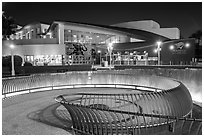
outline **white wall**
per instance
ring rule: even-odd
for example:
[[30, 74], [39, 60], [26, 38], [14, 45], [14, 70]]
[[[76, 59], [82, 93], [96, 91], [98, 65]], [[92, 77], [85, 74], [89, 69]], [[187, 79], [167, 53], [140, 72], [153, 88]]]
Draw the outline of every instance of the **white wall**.
[[154, 33], [160, 35], [161, 35], [170, 39], [180, 39], [180, 30], [177, 28], [160, 28], [160, 25], [156, 22], [152, 20], [148, 20], [144, 21], [138, 21], [126, 22], [112, 25], [112, 26], [116, 26], [120, 27], [136, 29], [142, 30]]
[[157, 22], [150, 20], [147, 20], [143, 21], [134, 21], [121, 23], [115, 24], [110, 26], [114, 26], [126, 28], [139, 29], [151, 29], [160, 28], [160, 26]]
[[[36, 45], [15, 45], [15, 49], [14, 47], [13, 53], [14, 55], [18, 55], [22, 57], [24, 57], [24, 55], [64, 55], [65, 53], [65, 45], [61, 44], [62, 45], [56, 44], [40, 44]], [[2, 56], [11, 55], [11, 50], [9, 46], [9, 44], [3, 44], [2, 47]]]
[[177, 28], [162, 28], [158, 29], [153, 29], [148, 31], [156, 34], [161, 35], [168, 38], [173, 39], [180, 39], [180, 30]]
[[43, 44], [45, 45], [23, 45], [22, 48], [24, 54], [31, 55], [64, 55], [65, 53], [65, 45], [53, 44], [45, 44], [47, 45]]

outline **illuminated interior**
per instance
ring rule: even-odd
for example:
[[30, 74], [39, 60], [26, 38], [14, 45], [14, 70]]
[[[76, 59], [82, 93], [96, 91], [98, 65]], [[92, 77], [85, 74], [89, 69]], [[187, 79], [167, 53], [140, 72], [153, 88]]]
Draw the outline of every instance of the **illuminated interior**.
[[64, 43], [80, 43], [87, 44], [98, 45], [102, 45], [110, 43], [120, 43], [131, 42], [140, 41], [132, 38], [131, 39], [128, 37], [124, 35], [113, 35], [101, 33], [86, 32], [82, 31], [66, 29], [64, 31]]
[[62, 65], [62, 55], [38, 55], [34, 56], [32, 55], [28, 55], [24, 58], [26, 63], [27, 62], [28, 62], [35, 66], [42, 66], [57, 65]]

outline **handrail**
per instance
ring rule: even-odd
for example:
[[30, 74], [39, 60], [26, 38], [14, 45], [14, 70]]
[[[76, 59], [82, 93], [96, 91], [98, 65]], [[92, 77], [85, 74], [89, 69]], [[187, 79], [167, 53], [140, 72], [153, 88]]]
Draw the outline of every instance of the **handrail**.
[[[94, 121], [102, 117], [108, 120], [110, 116], [111, 117], [116, 120], [121, 118], [122, 115], [124, 121], [129, 123], [121, 123], [126, 125], [126, 129], [121, 129], [122, 130], [129, 130], [127, 126], [136, 121], [134, 120], [141, 121], [144, 125], [139, 125], [138, 129], [139, 128], [144, 127], [146, 128], [152, 125], [148, 123], [155, 123], [158, 127], [159, 123], [165, 123], [163, 119], [167, 119], [168, 120], [167, 124], [171, 123], [175, 120], [178, 121], [186, 120], [185, 118], [191, 114], [192, 110], [192, 99], [190, 94], [187, 88], [180, 82], [173, 79], [157, 76], [153, 76], [140, 74], [133, 71], [127, 70], [129, 71], [100, 71], [78, 72], [57, 73], [53, 74], [47, 74], [33, 75], [24, 77], [12, 78], [6, 78], [2, 80], [2, 94], [6, 97], [11, 94], [16, 93], [23, 91], [34, 92], [33, 90], [39, 91], [56, 89], [63, 88], [72, 88], [91, 87], [95, 88], [100, 87], [125, 88], [130, 88], [136, 91], [136, 93], [125, 93], [121, 94], [115, 93], [104, 94], [94, 93], [82, 93], [74, 94], [81, 96], [80, 102], [85, 104], [78, 104], [74, 103], [72, 104], [65, 102], [59, 102], [64, 105], [73, 117], [76, 114], [81, 114], [85, 115], [92, 117], [91, 115], [94, 114], [95, 119], [91, 119]], [[102, 107], [107, 107], [110, 103], [114, 104], [116, 108], [118, 103], [120, 104], [120, 109], [111, 109], [106, 110]], [[77, 131], [85, 132], [84, 129], [79, 129], [80, 125], [72, 127]], [[97, 102], [98, 106], [92, 106], [87, 108], [88, 105], [92, 105], [94, 101]], [[102, 101], [109, 102], [106, 106], [102, 105]], [[123, 111], [127, 109], [130, 110], [130, 108], [138, 112], [128, 111]], [[114, 102], [110, 99], [114, 97], [117, 100]], [[111, 130], [114, 130], [114, 127], [118, 124], [114, 124]], [[84, 119], [79, 115], [78, 119]], [[85, 125], [86, 127], [87, 122], [83, 120]], [[91, 103], [86, 104], [86, 100]], [[100, 104], [102, 108], [97, 108]], [[128, 107], [128, 103], [133, 105], [129, 106]], [[191, 121], [195, 119], [193, 119], [187, 119]], [[199, 120], [195, 120], [196, 122], [200, 122]], [[84, 96], [87, 99], [83, 100]], [[106, 114], [107, 111], [110, 115]], [[132, 116], [136, 118], [132, 119]], [[173, 121], [169, 121], [171, 118]], [[120, 128], [117, 127], [118, 131]], [[131, 135], [133, 132], [131, 130]], [[155, 120], [159, 119], [160, 121]], [[111, 133], [116, 132], [112, 131]], [[110, 125], [106, 125], [107, 127]], [[98, 118], [96, 116], [97, 114]], [[138, 126], [134, 125], [136, 127]]]
[[[97, 110], [106, 111], [118, 113], [128, 114], [140, 116], [151, 117], [158, 118], [162, 118], [175, 120], [179, 121], [177, 120], [182, 120], [193, 121], [202, 122], [202, 119], [191, 118], [187, 117], [181, 117], [166, 115], [161, 115], [157, 114], [159, 115], [153, 114], [140, 113], [136, 112], [131, 112], [119, 110], [104, 109], [96, 107], [90, 106], [92, 107], [88, 106], [79, 105], [71, 103], [70, 103], [65, 100], [59, 100], [60, 96], [61, 97], [63, 96], [61, 95], [57, 97], [56, 96], [55, 101], [60, 103], [63, 104], [67, 104], [75, 106], [79, 106], [83, 108], [88, 108]], [[83, 93], [80, 93], [76, 94], [71, 94], [74, 95], [83, 95], [83, 94]], [[85, 92], [84, 95], [87, 95], [86, 94]], [[118, 94], [113, 94], [116, 95]], [[92, 95], [94, 95], [93, 93]], [[96, 95], [98, 95], [97, 93]], [[104, 93], [103, 95], [105, 95]]]
[[[133, 110], [127, 108], [124, 110], [124, 105], [120, 105], [121, 109], [113, 107], [113, 102], [119, 99], [122, 103], [126, 102], [133, 101], [133, 100], [126, 98], [126, 100], [121, 99], [122, 96], [131, 96], [134, 94], [100, 94], [90, 93], [92, 94], [86, 93], [74, 93], [72, 94], [67, 94], [61, 95], [55, 98], [56, 101], [60, 103], [68, 110], [71, 115], [72, 119], [74, 123], [73, 129], [76, 133], [85, 134], [142, 134], [139, 132], [133, 132], [131, 129], [133, 128], [135, 131], [145, 129], [145, 134], [149, 134], [151, 130], [155, 127], [159, 129], [163, 126], [170, 126], [165, 131], [170, 134], [185, 134], [186, 131], [189, 134], [201, 134], [200, 132], [202, 120], [189, 117], [189, 114], [183, 117], [174, 116], [170, 115], [156, 114], [131, 111]], [[92, 125], [104, 127], [105, 131], [100, 128], [100, 132], [94, 133], [96, 132], [88, 132], [84, 129], [80, 129], [77, 125], [77, 121], [84, 119], [85, 115], [92, 115], [91, 111], [93, 111], [95, 115], [101, 115]], [[86, 128], [87, 121], [81, 121], [80, 125]], [[139, 100], [137, 100], [137, 104], [130, 102], [132, 106], [138, 106], [139, 103], [143, 107]], [[198, 124], [198, 130], [193, 132], [191, 129], [193, 127]], [[183, 128], [186, 126], [185, 122], [189, 122], [191, 123], [188, 129]], [[85, 114], [79, 115], [75, 115], [76, 113], [80, 113], [81, 110]], [[109, 118], [102, 117], [102, 115], [112, 116]], [[103, 106], [100, 105], [99, 101], [103, 101]], [[127, 133], [123, 130], [130, 129]], [[111, 131], [107, 128], [111, 127]], [[179, 127], [181, 131], [178, 132]], [[107, 118], [110, 119], [107, 122]], [[108, 102], [111, 100], [112, 103]], [[66, 98], [71, 98], [69, 99], [64, 99]], [[148, 106], [148, 104], [150, 103], [146, 102]], [[97, 104], [92, 103], [96, 102]], [[89, 117], [93, 118], [94, 116]]]
[[[87, 72], [82, 72], [78, 73], [74, 72], [71, 73], [63, 73], [48, 74], [34, 75], [22, 77], [12, 78], [6, 78], [2, 79], [2, 95], [7, 95], [5, 94], [16, 92], [23, 91], [27, 90], [40, 88], [45, 87], [53, 87], [63, 85], [72, 85], [71, 84], [64, 82], [68, 80], [68, 76], [71, 75], [80, 74], [87, 75]], [[130, 76], [130, 77], [133, 75], [129, 74], [124, 74], [116, 71], [116, 73], [104, 72], [107, 74], [105, 75], [110, 75], [115, 74], [113, 75]], [[118, 85], [138, 85], [136, 84], [129, 84], [124, 82], [127, 82], [123, 80], [121, 83], [119, 80]], [[137, 86], [139, 87], [143, 87], [155, 89], [162, 89], [160, 88], [154, 88], [152, 85], [151, 87], [146, 85], [142, 86], [142, 85]], [[93, 76], [95, 74], [99, 75], [105, 73], [102, 71], [100, 72], [92, 72]], [[79, 83], [72, 83], [76, 85]], [[102, 83], [95, 83], [97, 84], [104, 84]], [[103, 83], [108, 85], [110, 83]], [[84, 83], [80, 83], [82, 84], [86, 84], [85, 81]], [[60, 84], [55, 84], [55, 83], [59, 83]], [[93, 84], [95, 84], [94, 83], [90, 83]], [[10, 84], [13, 83], [12, 85]], [[112, 82], [111, 84], [113, 84]]]

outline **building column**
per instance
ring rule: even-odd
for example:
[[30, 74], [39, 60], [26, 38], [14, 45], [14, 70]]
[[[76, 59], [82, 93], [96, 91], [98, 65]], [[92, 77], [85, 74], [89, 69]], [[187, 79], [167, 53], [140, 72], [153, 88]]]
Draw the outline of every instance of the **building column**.
[[25, 56], [21, 56], [22, 58], [22, 62], [21, 66], [24, 66], [25, 60]]
[[62, 24], [58, 24], [58, 43], [60, 44], [64, 44], [64, 25]]

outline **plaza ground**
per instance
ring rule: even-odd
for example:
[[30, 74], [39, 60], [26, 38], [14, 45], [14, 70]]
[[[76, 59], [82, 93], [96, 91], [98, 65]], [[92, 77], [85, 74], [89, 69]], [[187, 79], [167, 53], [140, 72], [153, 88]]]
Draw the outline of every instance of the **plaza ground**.
[[[99, 93], [103, 92], [104, 93], [116, 93], [135, 92], [134, 90], [128, 89], [124, 89], [102, 88], [80, 88], [76, 89], [72, 89], [56, 90], [40, 92], [33, 93], [29, 94], [19, 95], [2, 100], [2, 134], [5, 135], [69, 135], [73, 133], [70, 129], [71, 125], [71, 120], [66, 110], [58, 103], [56, 103], [55, 99], [58, 95], [69, 94], [80, 92], [80, 93], [84, 92]], [[202, 111], [200, 107], [196, 105], [194, 105], [193, 113], [193, 117], [198, 118], [202, 118]]]

